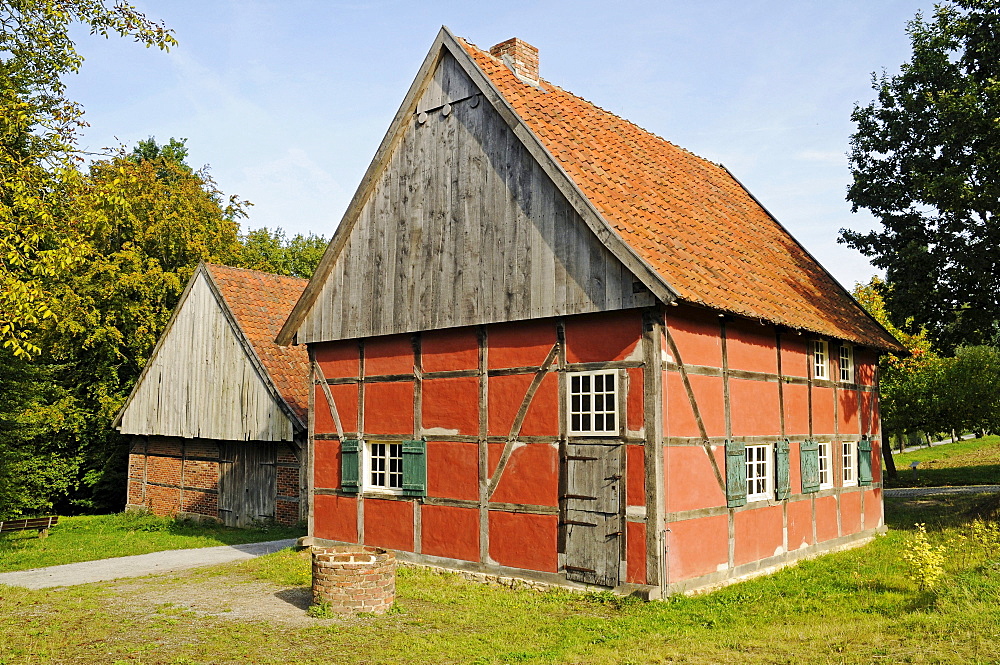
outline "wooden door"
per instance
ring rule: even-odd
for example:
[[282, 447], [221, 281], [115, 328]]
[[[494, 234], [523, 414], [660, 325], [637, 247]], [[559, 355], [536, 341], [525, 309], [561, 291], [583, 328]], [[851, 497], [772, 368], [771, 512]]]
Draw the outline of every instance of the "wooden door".
[[275, 516], [276, 490], [276, 445], [268, 442], [224, 442], [219, 444], [220, 452], [220, 477], [218, 491], [219, 518], [228, 526], [246, 527], [256, 521], [273, 520]]
[[623, 559], [623, 542], [622, 483], [624, 458], [622, 445], [618, 443], [603, 444], [569, 444], [563, 462], [565, 492], [562, 503], [566, 579], [615, 588], [619, 583], [620, 564]]

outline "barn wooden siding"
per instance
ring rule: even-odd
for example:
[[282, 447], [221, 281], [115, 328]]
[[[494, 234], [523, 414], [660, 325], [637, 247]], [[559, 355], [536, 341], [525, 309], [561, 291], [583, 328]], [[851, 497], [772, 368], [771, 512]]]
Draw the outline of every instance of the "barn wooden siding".
[[505, 121], [451, 55], [445, 52], [406, 126], [401, 139], [370, 191], [321, 291], [297, 332], [299, 343], [334, 340], [525, 319], [614, 310], [653, 305], [653, 297], [595, 235]]
[[293, 441], [293, 424], [271, 392], [242, 344], [232, 321], [226, 316], [203, 271], [196, 278], [121, 417], [120, 430], [122, 434], [157, 435], [235, 441]]

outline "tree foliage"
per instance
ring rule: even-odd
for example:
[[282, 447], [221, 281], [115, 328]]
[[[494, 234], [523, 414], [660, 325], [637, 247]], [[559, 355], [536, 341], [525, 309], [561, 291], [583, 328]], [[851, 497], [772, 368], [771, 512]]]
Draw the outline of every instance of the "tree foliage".
[[847, 196], [854, 210], [869, 209], [881, 222], [881, 229], [867, 233], [841, 230], [841, 241], [861, 251], [886, 272], [888, 287], [884, 293], [897, 325], [911, 331], [924, 327], [943, 349], [950, 350], [959, 345], [997, 342], [1000, 310], [1000, 192], [1000, 0], [955, 0], [936, 6], [929, 20], [919, 14], [906, 27], [912, 46], [912, 57], [895, 76], [872, 77], [877, 99], [866, 106], [856, 106], [851, 117], [857, 128], [851, 139], [850, 164], [853, 180]]
[[78, 221], [73, 206], [75, 195], [76, 133], [82, 122], [82, 109], [66, 97], [63, 77], [78, 70], [83, 60], [69, 35], [72, 24], [87, 25], [92, 34], [129, 36], [149, 47], [167, 48], [176, 43], [171, 33], [160, 24], [154, 23], [130, 5], [120, 2], [110, 5], [102, 0], [5, 0], [0, 3], [0, 344], [20, 357], [40, 351], [30, 339], [30, 332], [52, 315], [53, 296], [45, 287], [45, 279], [67, 271], [80, 258], [81, 248], [73, 231]]
[[273, 231], [263, 227], [248, 231], [241, 239], [243, 246], [240, 259], [240, 267], [309, 279], [314, 272], [328, 245], [328, 241], [323, 237], [311, 233], [307, 235], [297, 234], [289, 240], [281, 227]]

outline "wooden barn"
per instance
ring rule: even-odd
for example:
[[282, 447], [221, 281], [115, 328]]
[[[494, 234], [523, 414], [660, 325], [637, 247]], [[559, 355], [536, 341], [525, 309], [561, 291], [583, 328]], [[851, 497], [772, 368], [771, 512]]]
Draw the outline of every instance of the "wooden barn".
[[305, 518], [305, 456], [309, 366], [306, 349], [276, 345], [273, 338], [305, 287], [307, 280], [218, 265], [202, 264], [195, 271], [139, 379], [113, 426], [131, 439], [126, 509], [147, 509], [158, 515], [205, 516], [235, 527], [268, 520], [291, 525]]
[[897, 344], [723, 166], [708, 162], [538, 77], [538, 50], [516, 38], [484, 51], [441, 29], [313, 277], [278, 336], [278, 343], [307, 345], [313, 366], [310, 428], [311, 538], [318, 543], [361, 543], [395, 549], [402, 559], [483, 575], [509, 576], [546, 583], [644, 590], [652, 595], [718, 584], [770, 570], [822, 552], [861, 544], [883, 529], [876, 359]]

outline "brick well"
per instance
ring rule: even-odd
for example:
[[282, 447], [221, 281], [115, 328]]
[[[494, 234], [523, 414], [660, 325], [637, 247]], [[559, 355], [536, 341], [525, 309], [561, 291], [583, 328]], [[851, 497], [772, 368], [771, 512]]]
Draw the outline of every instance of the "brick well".
[[347, 613], [365, 612], [379, 614], [385, 613], [394, 603], [396, 561], [394, 553], [380, 548], [353, 546], [338, 546], [312, 549], [313, 603], [329, 603], [331, 610]]

